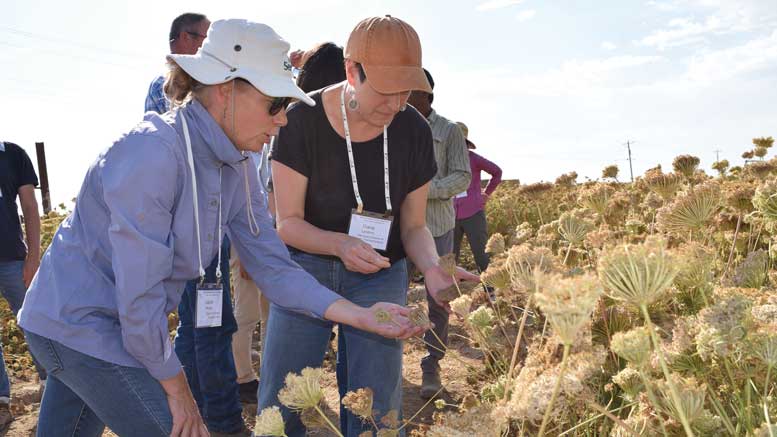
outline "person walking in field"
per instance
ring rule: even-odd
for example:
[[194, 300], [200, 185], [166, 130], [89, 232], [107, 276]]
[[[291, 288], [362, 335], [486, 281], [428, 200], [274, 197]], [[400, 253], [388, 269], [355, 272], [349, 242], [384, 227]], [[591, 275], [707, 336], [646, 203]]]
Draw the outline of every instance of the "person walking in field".
[[[0, 141], [0, 292], [7, 302], [14, 316], [18, 313], [25, 298], [26, 292], [38, 268], [40, 260], [40, 217], [34, 189], [38, 184], [38, 179], [29, 156], [21, 147], [13, 143]], [[0, 345], [0, 431], [6, 428], [13, 420], [10, 408], [11, 385], [3, 357], [2, 345]], [[33, 360], [40, 379], [42, 388], [45, 388], [46, 374], [33, 355]], [[23, 233], [17, 206], [17, 198], [19, 199], [25, 226]]]
[[[467, 191], [455, 196], [456, 225], [454, 235], [454, 252], [458, 260], [463, 236], [466, 235], [476, 263], [480, 272], [485, 271], [488, 266], [490, 259], [485, 250], [488, 237], [485, 207], [491, 195], [501, 182], [502, 171], [500, 167], [475, 152], [476, 145], [468, 139], [468, 128], [463, 122], [457, 122], [466, 140], [472, 176], [472, 180]], [[483, 170], [491, 176], [488, 184], [484, 190], [481, 186], [481, 174]]]
[[[456, 124], [438, 114], [432, 107], [434, 96], [431, 90], [414, 90], [408, 101], [414, 107], [425, 117], [431, 127], [434, 143], [434, 153], [438, 170], [429, 187], [426, 209], [426, 222], [433, 236], [436, 249], [439, 256], [453, 253], [453, 243], [455, 220], [453, 197], [467, 188], [471, 181], [470, 169], [464, 137]], [[422, 374], [421, 396], [426, 399], [431, 398], [442, 388], [439, 362], [444, 356], [444, 351], [447, 346], [449, 313], [427, 292], [429, 318], [434, 326], [434, 333], [428, 332], [425, 337], [428, 354], [421, 362]], [[429, 70], [423, 70], [433, 90], [434, 82]]]

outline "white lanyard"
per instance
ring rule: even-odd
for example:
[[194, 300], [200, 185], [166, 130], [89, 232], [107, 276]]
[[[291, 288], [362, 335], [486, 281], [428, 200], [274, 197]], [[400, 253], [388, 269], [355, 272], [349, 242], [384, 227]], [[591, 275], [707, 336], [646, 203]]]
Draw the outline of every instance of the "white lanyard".
[[[352, 143], [347, 118], [344, 99], [345, 93], [345, 86], [343, 86], [341, 93], [341, 109], [343, 120], [343, 124], [348, 154], [354, 193], [357, 201], [357, 212], [362, 214], [364, 205], [360, 195], [356, 174], [353, 154]], [[392, 209], [390, 194], [388, 154], [388, 142], [387, 125], [383, 126], [383, 150], [384, 172], [384, 191], [386, 206], [386, 214], [390, 216]]]
[[[191, 173], [193, 196], [193, 204], [197, 241], [199, 265], [199, 270], [200, 280], [204, 280], [205, 272], [203, 267], [200, 230], [198, 203], [198, 195], [195, 170], [191, 142], [187, 123], [185, 115], [181, 112], [180, 117], [182, 122], [184, 135], [187, 148], [187, 154], [188, 162]], [[218, 231], [218, 262], [216, 272], [216, 278], [220, 281], [222, 275], [221, 268], [222, 222], [221, 187], [221, 178], [222, 170], [220, 166], [219, 171], [219, 180]]]

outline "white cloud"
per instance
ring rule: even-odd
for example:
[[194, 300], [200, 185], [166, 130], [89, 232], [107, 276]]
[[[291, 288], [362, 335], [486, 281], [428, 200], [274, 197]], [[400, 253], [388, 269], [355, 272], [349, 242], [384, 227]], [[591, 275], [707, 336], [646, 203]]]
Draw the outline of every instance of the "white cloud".
[[516, 17], [519, 22], [522, 22], [527, 21], [533, 18], [536, 14], [536, 10], [525, 10], [518, 13]]
[[642, 67], [663, 62], [665, 58], [658, 56], [614, 56], [600, 59], [569, 60], [557, 67], [534, 74], [517, 74], [513, 71], [502, 69], [470, 70], [459, 73], [456, 80], [461, 83], [478, 83], [478, 93], [500, 96], [506, 93], [521, 96], [556, 97], [560, 96], [583, 97], [597, 99], [608, 94], [610, 90], [640, 81], [633, 72], [638, 67]]
[[710, 16], [703, 22], [694, 21], [686, 19], [674, 19], [669, 22], [668, 28], [658, 30], [640, 40], [638, 44], [646, 46], [659, 48], [659, 50], [692, 44], [704, 41], [707, 35], [713, 32], [720, 32], [724, 30], [723, 22], [717, 16]]
[[738, 46], [706, 52], [691, 59], [687, 73], [688, 80], [706, 83], [724, 80], [740, 75], [771, 69], [777, 70], [777, 30], [770, 35], [762, 38], [757, 38]]
[[661, 11], [667, 12], [676, 10], [679, 8], [676, 4], [669, 1], [663, 1], [650, 0], [646, 4]]
[[658, 48], [660, 50], [676, 47], [704, 43], [712, 36], [774, 28], [777, 24], [777, 2], [760, 0], [664, 0], [660, 1], [648, 1], [647, 5], [666, 12], [672, 12], [681, 10], [688, 14], [706, 17], [702, 19], [674, 18], [664, 28], [658, 29], [647, 36], [638, 41], [639, 45]]
[[617, 45], [612, 42], [608, 41], [604, 41], [603, 43], [602, 41], [601, 48], [608, 51], [610, 51], [615, 50], [617, 47]]
[[523, 0], [490, 0], [479, 4], [476, 8], [476, 10], [481, 11], [494, 10], [503, 8], [519, 4], [523, 2]]

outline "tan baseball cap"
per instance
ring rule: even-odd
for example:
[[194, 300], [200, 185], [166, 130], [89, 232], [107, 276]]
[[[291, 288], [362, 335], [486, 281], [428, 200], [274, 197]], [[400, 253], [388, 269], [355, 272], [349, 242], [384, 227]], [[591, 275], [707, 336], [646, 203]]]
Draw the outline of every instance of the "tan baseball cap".
[[433, 93], [422, 67], [422, 53], [420, 40], [414, 29], [408, 23], [389, 15], [382, 17], [372, 17], [362, 20], [351, 33], [345, 49], [344, 57], [362, 65], [371, 86], [380, 93], [391, 94], [414, 90], [418, 90]]

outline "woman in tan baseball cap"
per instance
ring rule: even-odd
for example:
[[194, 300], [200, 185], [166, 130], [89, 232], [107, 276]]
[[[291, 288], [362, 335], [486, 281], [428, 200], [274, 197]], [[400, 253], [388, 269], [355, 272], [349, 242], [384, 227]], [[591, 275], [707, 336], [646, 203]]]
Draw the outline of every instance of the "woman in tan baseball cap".
[[[421, 44], [414, 28], [398, 18], [387, 16], [364, 19], [353, 29], [345, 49], [345, 81], [308, 94], [317, 105], [292, 105], [287, 112], [288, 125], [280, 129], [273, 155], [273, 172], [279, 234], [289, 247], [293, 259], [327, 287], [363, 307], [379, 301], [405, 305], [408, 282], [406, 257], [423, 271], [427, 287], [432, 296], [452, 284], [451, 276], [440, 269], [434, 242], [425, 222], [426, 201], [431, 181], [437, 171], [429, 123], [406, 102], [412, 90], [432, 91], [422, 68]], [[401, 415], [402, 343], [398, 340], [386, 339], [353, 327], [341, 325], [338, 355], [338, 383], [341, 394], [367, 386], [374, 391], [373, 405], [378, 420], [393, 411]], [[273, 304], [270, 313], [260, 381], [259, 410], [276, 405], [286, 374], [322, 364], [332, 324], [294, 313]], [[355, 437], [372, 427], [348, 411], [340, 410], [343, 435]], [[304, 436], [304, 428], [298, 416], [281, 406], [286, 422], [286, 433], [291, 437]], [[456, 275], [463, 279], [478, 280], [475, 276], [462, 270]]]

